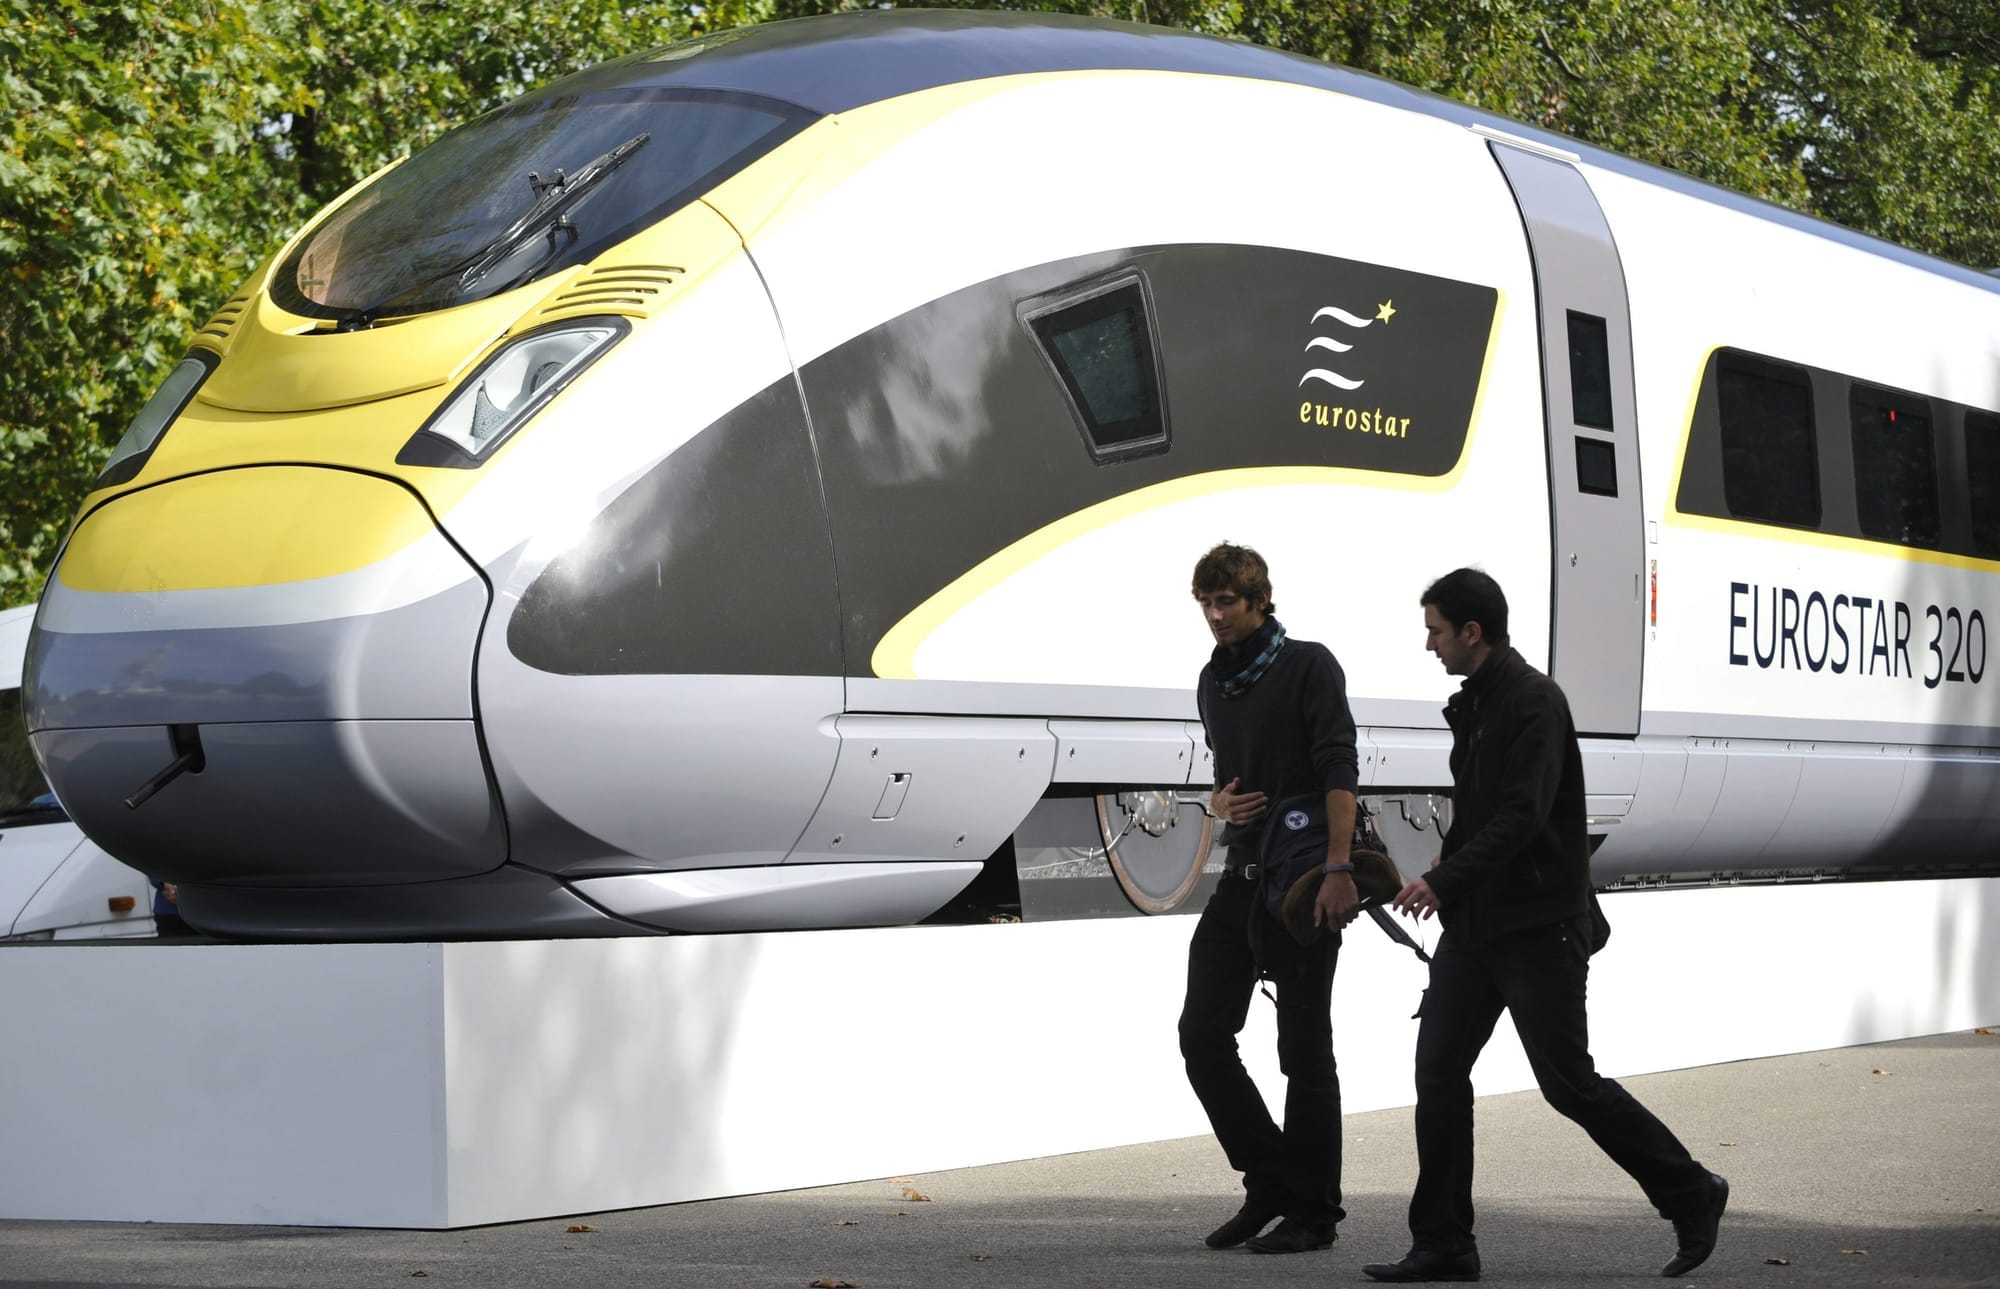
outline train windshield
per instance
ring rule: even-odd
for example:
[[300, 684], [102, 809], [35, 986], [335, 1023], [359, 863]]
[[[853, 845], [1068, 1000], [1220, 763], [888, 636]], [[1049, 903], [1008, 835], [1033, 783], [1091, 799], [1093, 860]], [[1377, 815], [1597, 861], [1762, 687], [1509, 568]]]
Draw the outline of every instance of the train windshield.
[[32, 756], [26, 737], [19, 688], [0, 689], [0, 827], [29, 823], [56, 822], [66, 817], [49, 788]]
[[442, 309], [490, 296], [586, 260], [686, 204], [808, 123], [812, 115], [789, 104], [743, 93], [594, 85], [590, 72], [457, 127], [360, 192], [300, 243], [273, 278], [273, 297], [287, 310], [355, 326]]

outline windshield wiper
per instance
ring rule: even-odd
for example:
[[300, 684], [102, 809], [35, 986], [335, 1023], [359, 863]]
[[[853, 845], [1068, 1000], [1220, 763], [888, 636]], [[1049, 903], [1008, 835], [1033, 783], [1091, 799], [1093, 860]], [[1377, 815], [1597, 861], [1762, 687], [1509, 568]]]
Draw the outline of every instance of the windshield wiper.
[[461, 291], [468, 290], [528, 241], [545, 233], [552, 240], [559, 229], [575, 234], [567, 213], [581, 198], [650, 140], [650, 133], [642, 133], [587, 162], [575, 175], [568, 175], [559, 167], [551, 180], [542, 180], [538, 172], [529, 172], [528, 181], [537, 198], [531, 207], [494, 241], [461, 273], [459, 283]]
[[642, 133], [605, 152], [571, 173], [557, 167], [552, 178], [544, 181], [538, 172], [530, 172], [527, 179], [536, 199], [503, 233], [471, 255], [374, 304], [346, 315], [337, 325], [343, 332], [371, 327], [378, 316], [384, 311], [455, 275], [460, 293], [468, 291], [534, 237], [547, 235], [554, 253], [556, 233], [564, 231], [576, 236], [567, 214], [585, 196], [650, 140], [650, 132]]

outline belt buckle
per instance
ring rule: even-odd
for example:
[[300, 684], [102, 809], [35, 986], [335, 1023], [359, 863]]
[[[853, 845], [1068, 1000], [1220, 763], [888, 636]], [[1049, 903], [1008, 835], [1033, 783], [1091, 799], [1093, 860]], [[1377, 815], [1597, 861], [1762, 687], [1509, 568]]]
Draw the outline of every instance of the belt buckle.
[[1242, 866], [1239, 871], [1241, 876], [1246, 880], [1255, 881], [1260, 867], [1255, 861]]

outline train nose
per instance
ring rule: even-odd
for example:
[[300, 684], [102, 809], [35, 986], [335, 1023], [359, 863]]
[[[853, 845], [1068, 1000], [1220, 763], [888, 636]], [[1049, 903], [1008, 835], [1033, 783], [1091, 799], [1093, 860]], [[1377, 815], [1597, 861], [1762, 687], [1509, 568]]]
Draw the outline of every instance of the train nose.
[[423, 882], [490, 871], [505, 860], [505, 832], [480, 747], [472, 686], [474, 648], [490, 594], [478, 571], [443, 537], [422, 501], [398, 482], [351, 471], [305, 466], [271, 466], [200, 474], [120, 496], [89, 513], [73, 533], [42, 601], [29, 649], [23, 697], [29, 733], [57, 795], [88, 834], [113, 855], [158, 877], [206, 885], [337, 886]]

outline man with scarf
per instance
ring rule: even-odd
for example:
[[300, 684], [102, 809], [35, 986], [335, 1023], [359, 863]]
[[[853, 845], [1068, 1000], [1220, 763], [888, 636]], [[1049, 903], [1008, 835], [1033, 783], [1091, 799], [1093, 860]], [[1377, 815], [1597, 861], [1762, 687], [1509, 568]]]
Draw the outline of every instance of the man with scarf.
[[[1339, 947], [1337, 932], [1301, 947], [1256, 899], [1257, 846], [1266, 809], [1301, 794], [1324, 794], [1330, 836], [1314, 922], [1335, 931], [1352, 919], [1360, 905], [1348, 857], [1356, 806], [1356, 734], [1340, 666], [1325, 645], [1288, 638], [1273, 611], [1267, 564], [1254, 550], [1222, 543], [1207, 553], [1195, 567], [1192, 586], [1216, 645], [1198, 680], [1197, 700], [1216, 771], [1212, 811], [1225, 822], [1226, 865], [1190, 942], [1187, 989], [1178, 1031], [1187, 1074], [1231, 1166], [1243, 1174], [1246, 1198], [1239, 1212], [1205, 1238], [1213, 1249], [1245, 1244], [1258, 1253], [1288, 1253], [1330, 1248], [1345, 1212], [1340, 1203], [1341, 1139], [1339, 1082], [1331, 1043], [1330, 1000]], [[1282, 1127], [1274, 1122], [1236, 1046], [1261, 974], [1275, 989], [1278, 1055], [1287, 1083]]]
[[1508, 1011], [1538, 1085], [1553, 1108], [1580, 1125], [1674, 1226], [1679, 1248], [1661, 1274], [1682, 1276], [1709, 1258], [1729, 1192], [1726, 1181], [1697, 1163], [1670, 1130], [1617, 1083], [1597, 1074], [1587, 1045], [1586, 994], [1589, 957], [1608, 934], [1590, 888], [1585, 786], [1579, 743], [1564, 693], [1508, 644], [1508, 606], [1493, 577], [1469, 567], [1444, 575], [1421, 595], [1428, 645], [1448, 674], [1465, 678], [1444, 712], [1452, 733], [1453, 819], [1431, 873], [1408, 883], [1393, 903], [1417, 919], [1439, 915], [1446, 930], [1432, 962], [1416, 1048], [1416, 1139], [1420, 1175], [1408, 1212], [1414, 1247], [1400, 1262], [1363, 1266], [1366, 1276], [1388, 1282], [1474, 1281], [1482, 1274], [1473, 1234], [1473, 1101], [1470, 1073], [1502, 1010]]

